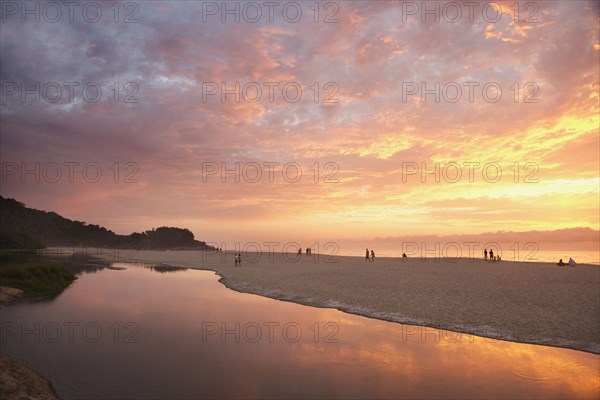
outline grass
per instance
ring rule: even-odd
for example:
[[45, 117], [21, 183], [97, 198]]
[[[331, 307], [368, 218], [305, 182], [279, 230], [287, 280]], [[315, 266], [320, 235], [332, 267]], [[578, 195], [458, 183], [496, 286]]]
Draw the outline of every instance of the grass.
[[26, 295], [35, 296], [52, 296], [60, 293], [76, 279], [75, 275], [66, 267], [62, 264], [50, 263], [33, 263], [22, 263], [6, 264], [0, 265], [0, 286], [6, 286], [21, 289]]

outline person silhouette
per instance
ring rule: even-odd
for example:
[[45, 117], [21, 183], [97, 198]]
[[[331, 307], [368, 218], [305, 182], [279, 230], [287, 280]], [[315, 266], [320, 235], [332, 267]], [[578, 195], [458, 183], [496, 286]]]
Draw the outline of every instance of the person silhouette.
[[484, 249], [484, 260], [488, 260], [487, 259], [488, 254], [487, 249]]
[[371, 262], [374, 262], [375, 258], [375, 254], [373, 250], [372, 249], [370, 253], [371, 255]]
[[403, 253], [402, 256], [403, 258], [407, 258], [407, 257], [406, 253]]
[[494, 260], [494, 256], [493, 249], [490, 249], [489, 253], [489, 257], [492, 262]]
[[561, 258], [557, 264], [559, 266], [564, 266], [566, 265]]
[[366, 261], [369, 261], [369, 251], [367, 247], [366, 252]]

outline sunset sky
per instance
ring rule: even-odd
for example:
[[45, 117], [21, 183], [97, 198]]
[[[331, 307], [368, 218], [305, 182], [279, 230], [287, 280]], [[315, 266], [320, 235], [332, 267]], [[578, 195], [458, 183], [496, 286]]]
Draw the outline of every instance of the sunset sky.
[[[281, 241], [349, 243], [410, 235], [471, 235], [500, 231], [549, 231], [568, 228], [599, 229], [600, 73], [599, 3], [595, 1], [511, 2], [473, 2], [471, 12], [465, 2], [427, 2], [428, 13], [423, 2], [361, 1], [311, 2], [281, 2], [271, 10], [266, 3], [173, 1], [127, 2], [111, 8], [112, 2], [95, 2], [83, 11], [85, 2], [73, 10], [73, 22], [65, 5], [60, 14], [38, 2], [27, 2], [31, 10], [39, 9], [39, 22], [24, 12], [25, 2], [3, 2], [1, 13], [1, 196], [15, 198], [30, 207], [55, 211], [65, 217], [101, 225], [123, 235], [164, 225], [190, 228], [198, 239], [219, 243]], [[238, 183], [234, 171], [220, 178], [223, 167], [233, 171], [239, 165]], [[103, 92], [94, 103], [98, 86]], [[221, 88], [231, 92], [222, 98]], [[68, 82], [74, 90], [70, 100]]]

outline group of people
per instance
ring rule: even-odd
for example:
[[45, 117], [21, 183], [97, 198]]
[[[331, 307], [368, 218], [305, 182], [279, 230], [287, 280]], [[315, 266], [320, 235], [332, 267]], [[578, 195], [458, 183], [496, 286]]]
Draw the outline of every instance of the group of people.
[[[570, 256], [568, 263], [569, 266], [574, 267], [575, 267], [576, 263]], [[561, 258], [557, 264], [559, 266], [563, 266], [568, 265], [563, 262], [563, 258], [562, 260]]]
[[372, 248], [370, 251], [367, 247], [366, 252], [366, 259], [367, 263], [369, 261], [374, 262], [375, 258], [375, 254]]
[[[497, 261], [501, 261], [501, 259], [500, 255], [494, 255], [493, 249], [488, 250], [484, 248], [484, 260], [488, 261], [488, 254], [489, 256], [489, 260], [493, 262]], [[568, 263], [563, 262], [563, 258], [558, 261], [557, 266], [564, 266], [568, 265], [572, 267], [574, 267], [576, 264], [575, 260], [570, 257]]]
[[489, 253], [487, 249], [484, 249], [484, 260], [488, 261], [488, 253], [489, 255], [489, 260], [493, 262], [497, 261], [501, 261], [501, 256], [499, 255], [494, 255], [493, 249], [491, 249], [490, 248]]
[[[312, 248], [308, 247], [307, 247], [305, 251], [306, 255], [311, 255], [312, 253]], [[299, 247], [298, 252], [299, 255], [302, 254], [302, 248], [300, 248]]]
[[[375, 253], [373, 249], [369, 250], [367, 247], [365, 254], [365, 260], [368, 262], [374, 262], [375, 260]], [[407, 257], [406, 253], [402, 253], [402, 258], [407, 258]]]

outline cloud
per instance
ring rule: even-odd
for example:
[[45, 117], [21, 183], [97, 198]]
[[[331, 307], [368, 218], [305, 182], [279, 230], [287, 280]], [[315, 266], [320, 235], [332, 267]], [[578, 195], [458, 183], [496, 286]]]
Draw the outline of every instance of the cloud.
[[[201, 2], [140, 2], [135, 24], [115, 23], [110, 13], [95, 25], [78, 18], [72, 23], [23, 23], [14, 15], [1, 25], [1, 80], [3, 85], [1, 154], [3, 162], [31, 165], [52, 162], [100, 163], [109, 175], [108, 166], [133, 162], [139, 167], [140, 183], [129, 186], [105, 183], [91, 186], [84, 181], [44, 185], [16, 176], [4, 177], [1, 193], [40, 208], [46, 205], [66, 214], [72, 209], [79, 217], [136, 231], [136, 223], [160, 220], [162, 224], [191, 219], [195, 227], [235, 220], [257, 231], [275, 229], [263, 221], [293, 221], [300, 215], [338, 225], [350, 220], [372, 225], [348, 231], [391, 234], [403, 220], [429, 225], [430, 230], [482, 232], [491, 226], [507, 229], [518, 221], [521, 229], [555, 228], [546, 215], [554, 215], [562, 227], [579, 226], [598, 227], [597, 185], [582, 194], [579, 189], [598, 178], [598, 6], [596, 2], [535, 2], [537, 23], [516, 23], [510, 2], [499, 2], [503, 16], [494, 23], [477, 11], [472, 21], [465, 17], [454, 23], [407, 14], [401, 2], [342, 2], [315, 14], [305, 3], [301, 20], [292, 24], [277, 10], [273, 21], [221, 23], [221, 15], [204, 15]], [[202, 182], [202, 164], [208, 162], [245, 165], [255, 162], [299, 163], [303, 181], [220, 184]], [[476, 183], [402, 181], [406, 163], [428, 166], [452, 163], [502, 164], [505, 179], [493, 185], [480, 178]], [[32, 89], [38, 82], [42, 89], [52, 82], [63, 88], [63, 96], [55, 103], [30, 95], [7, 94], [9, 84]], [[526, 165], [537, 165], [540, 184], [526, 194], [522, 180]], [[92, 83], [103, 91], [97, 103], [84, 98], [83, 87]], [[337, 184], [326, 185], [321, 181], [332, 172], [323, 166], [335, 164]], [[558, 181], [581, 194], [560, 202], [565, 191]], [[76, 82], [73, 101], [67, 98], [67, 82]], [[516, 182], [507, 173], [517, 163], [521, 174]], [[214, 95], [207, 95], [208, 86], [219, 89]], [[310, 182], [319, 166], [318, 183]], [[338, 22], [324, 23], [326, 15]]]

